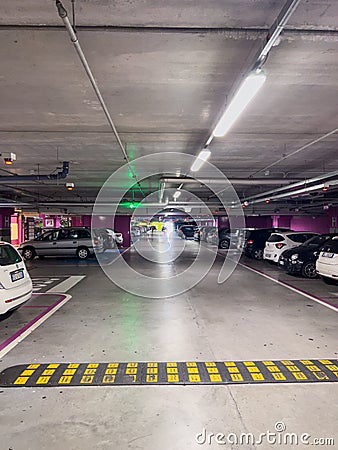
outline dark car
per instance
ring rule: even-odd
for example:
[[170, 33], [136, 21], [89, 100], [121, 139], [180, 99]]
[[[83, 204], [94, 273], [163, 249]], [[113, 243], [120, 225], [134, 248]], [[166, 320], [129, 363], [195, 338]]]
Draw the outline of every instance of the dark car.
[[218, 248], [225, 250], [230, 249], [242, 250], [246, 239], [248, 234], [253, 229], [247, 228], [240, 229], [238, 228], [231, 229], [227, 228], [223, 228], [218, 231]]
[[188, 225], [184, 226], [181, 226], [179, 232], [180, 237], [181, 237], [184, 239], [194, 239], [194, 234], [197, 228], [196, 226]]
[[318, 275], [316, 271], [316, 263], [321, 247], [334, 236], [337, 235], [328, 233], [311, 238], [301, 245], [285, 251], [281, 255], [278, 262], [278, 266], [290, 274], [300, 274], [306, 278], [316, 278]]
[[248, 257], [258, 260], [262, 260], [264, 251], [265, 244], [268, 239], [272, 233], [275, 233], [287, 231], [291, 231], [290, 229], [284, 228], [263, 228], [261, 229], [257, 229], [249, 231], [247, 235], [246, 241], [244, 247], [244, 254]]

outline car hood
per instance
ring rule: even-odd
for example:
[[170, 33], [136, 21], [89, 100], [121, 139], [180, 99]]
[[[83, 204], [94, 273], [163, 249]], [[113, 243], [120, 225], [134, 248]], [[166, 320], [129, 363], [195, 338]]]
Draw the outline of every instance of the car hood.
[[313, 254], [314, 252], [318, 250], [319, 247], [308, 246], [304, 246], [300, 245], [301, 246], [294, 247], [283, 252], [283, 257], [290, 257], [294, 254], [298, 254], [302, 257], [308, 256]]
[[34, 240], [29, 240], [25, 241], [20, 244], [20, 248], [26, 245], [31, 244], [29, 245], [34, 245], [36, 241]]

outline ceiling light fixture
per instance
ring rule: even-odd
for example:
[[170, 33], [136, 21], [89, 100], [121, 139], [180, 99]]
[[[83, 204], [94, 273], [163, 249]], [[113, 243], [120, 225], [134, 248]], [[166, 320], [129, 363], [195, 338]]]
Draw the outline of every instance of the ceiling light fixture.
[[208, 160], [212, 152], [206, 149], [202, 149], [192, 165], [190, 170], [193, 171], [197, 171], [203, 166], [204, 162]]
[[246, 78], [238, 90], [213, 131], [213, 136], [218, 137], [224, 136], [235, 122], [246, 107], [259, 91], [266, 79], [265, 73], [261, 70], [255, 72], [251, 72]]

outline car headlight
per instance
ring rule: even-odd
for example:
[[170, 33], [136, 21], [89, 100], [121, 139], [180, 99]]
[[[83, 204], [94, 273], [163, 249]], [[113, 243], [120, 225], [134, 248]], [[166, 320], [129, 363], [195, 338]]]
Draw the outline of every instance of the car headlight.
[[299, 254], [293, 254], [290, 259], [294, 261], [298, 259], [299, 258]]

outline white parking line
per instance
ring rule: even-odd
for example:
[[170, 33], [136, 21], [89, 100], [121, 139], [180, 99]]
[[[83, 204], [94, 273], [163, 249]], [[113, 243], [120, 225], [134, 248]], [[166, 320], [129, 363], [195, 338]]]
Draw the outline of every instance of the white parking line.
[[65, 280], [48, 290], [46, 293], [65, 293], [67, 292], [82, 280], [85, 278], [85, 274], [80, 276], [71, 276]]
[[280, 285], [284, 286], [284, 287], [316, 302], [336, 312], [338, 312], [338, 307], [334, 305], [308, 293], [300, 289], [294, 287], [282, 281], [276, 279], [270, 276], [259, 270], [253, 268], [245, 264], [241, 263], [239, 263], [239, 265], [247, 269]]

